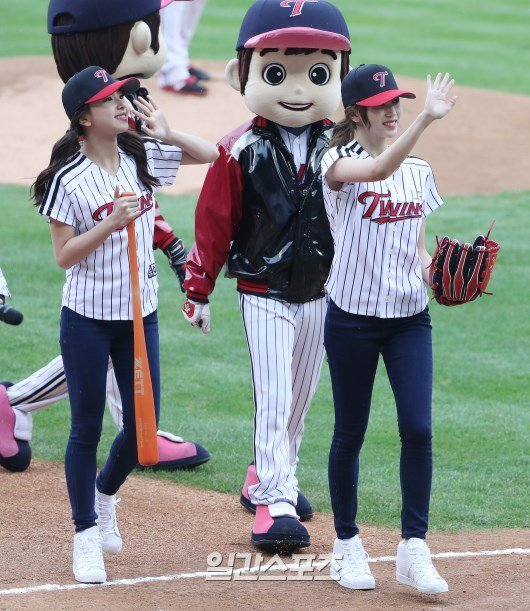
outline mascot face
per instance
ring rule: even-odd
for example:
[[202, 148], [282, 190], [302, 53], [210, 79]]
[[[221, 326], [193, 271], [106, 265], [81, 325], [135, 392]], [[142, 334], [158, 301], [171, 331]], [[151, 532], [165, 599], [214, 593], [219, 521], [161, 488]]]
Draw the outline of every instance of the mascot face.
[[243, 18], [236, 47], [238, 58], [230, 61], [225, 72], [229, 84], [243, 94], [246, 106], [256, 114], [285, 127], [300, 128], [322, 120], [334, 113], [340, 104], [341, 80], [341, 66], [346, 72], [347, 56], [351, 48], [348, 27], [339, 9], [326, 0], [255, 0]]
[[281, 125], [289, 127], [301, 127], [324, 119], [336, 111], [340, 103], [341, 82], [340, 77], [341, 57], [339, 52], [320, 50], [309, 51], [294, 49], [254, 49], [250, 64], [248, 78], [244, 92], [245, 103], [251, 111]]

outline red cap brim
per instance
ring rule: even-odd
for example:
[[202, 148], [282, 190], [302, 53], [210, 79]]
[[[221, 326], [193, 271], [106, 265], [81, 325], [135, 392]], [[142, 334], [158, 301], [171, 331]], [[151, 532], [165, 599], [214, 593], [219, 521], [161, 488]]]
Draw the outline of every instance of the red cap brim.
[[375, 95], [360, 101], [356, 102], [356, 105], [367, 107], [374, 107], [383, 105], [390, 101], [399, 97], [402, 97], [414, 99], [417, 97], [414, 93], [402, 90], [394, 89], [396, 90], [388, 90]]
[[136, 77], [132, 77], [109, 84], [85, 102], [86, 104], [102, 100], [111, 95], [117, 91], [122, 91], [125, 93], [134, 93], [140, 86], [140, 82]]
[[255, 36], [247, 41], [244, 46], [246, 48], [307, 48], [322, 49], [338, 51], [349, 51], [351, 47], [349, 39], [342, 35], [327, 31], [305, 27], [294, 27], [289, 28], [274, 30]]

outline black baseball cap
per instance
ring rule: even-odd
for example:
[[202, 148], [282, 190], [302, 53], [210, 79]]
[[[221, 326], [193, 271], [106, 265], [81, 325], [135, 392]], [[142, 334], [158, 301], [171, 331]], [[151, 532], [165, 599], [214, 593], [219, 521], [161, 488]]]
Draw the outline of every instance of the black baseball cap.
[[412, 98], [416, 98], [415, 94], [411, 92], [399, 89], [392, 73], [388, 67], [377, 64], [361, 64], [349, 72], [342, 82], [341, 93], [344, 107], [356, 105], [368, 107], [373, 107], [382, 105], [398, 97]]
[[308, 48], [325, 49], [339, 51], [350, 51], [349, 31], [343, 16], [339, 9], [329, 2], [322, 0], [257, 0], [248, 10], [242, 23], [236, 48], [237, 52], [244, 48]]
[[[48, 9], [47, 24], [48, 33], [53, 35], [96, 30], [102, 29], [125, 23], [135, 22], [165, 7], [175, 0], [50, 0]], [[58, 25], [59, 19], [62, 15], [68, 16], [68, 23], [64, 25]]]
[[62, 102], [67, 115], [71, 119], [75, 112], [80, 109], [83, 105], [104, 99], [119, 90], [125, 93], [134, 93], [140, 86], [140, 82], [137, 78], [133, 77], [122, 80], [116, 80], [102, 68], [97, 66], [90, 66], [72, 76], [66, 83], [62, 92]]

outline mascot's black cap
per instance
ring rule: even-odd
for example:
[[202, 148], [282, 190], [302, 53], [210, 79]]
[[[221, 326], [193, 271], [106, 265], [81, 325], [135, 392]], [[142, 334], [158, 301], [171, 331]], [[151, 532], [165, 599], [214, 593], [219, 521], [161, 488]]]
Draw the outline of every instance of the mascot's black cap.
[[[48, 11], [47, 25], [48, 33], [54, 35], [98, 30], [125, 23], [136, 22], [170, 4], [174, 0], [50, 0]], [[67, 14], [69, 23], [62, 25], [58, 25], [58, 17]]]

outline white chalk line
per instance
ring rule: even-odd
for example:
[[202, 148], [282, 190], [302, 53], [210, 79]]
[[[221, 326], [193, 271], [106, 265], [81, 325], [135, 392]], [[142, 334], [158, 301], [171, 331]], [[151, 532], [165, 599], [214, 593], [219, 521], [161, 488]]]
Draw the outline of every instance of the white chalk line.
[[[101, 584], [86, 584], [82, 583], [66, 584], [46, 584], [38, 586], [0, 590], [0, 596], [19, 595], [55, 591], [65, 591], [116, 586], [127, 586], [150, 583], [177, 581], [182, 579], [211, 578], [215, 575], [215, 571], [203, 571], [191, 573], [182, 573], [167, 575], [114, 580], [105, 582]], [[510, 549], [457, 552], [444, 552], [430, 555], [433, 559], [474, 557], [485, 556], [518, 555], [530, 555], [530, 548], [510, 548]], [[257, 572], [282, 571], [290, 570], [297, 571], [311, 568], [316, 569], [329, 565], [329, 560], [310, 564], [295, 563], [291, 564], [277, 564], [238, 569], [233, 570], [232, 575], [252, 574]], [[367, 559], [371, 563], [379, 563], [396, 561], [396, 556], [382, 556]]]

